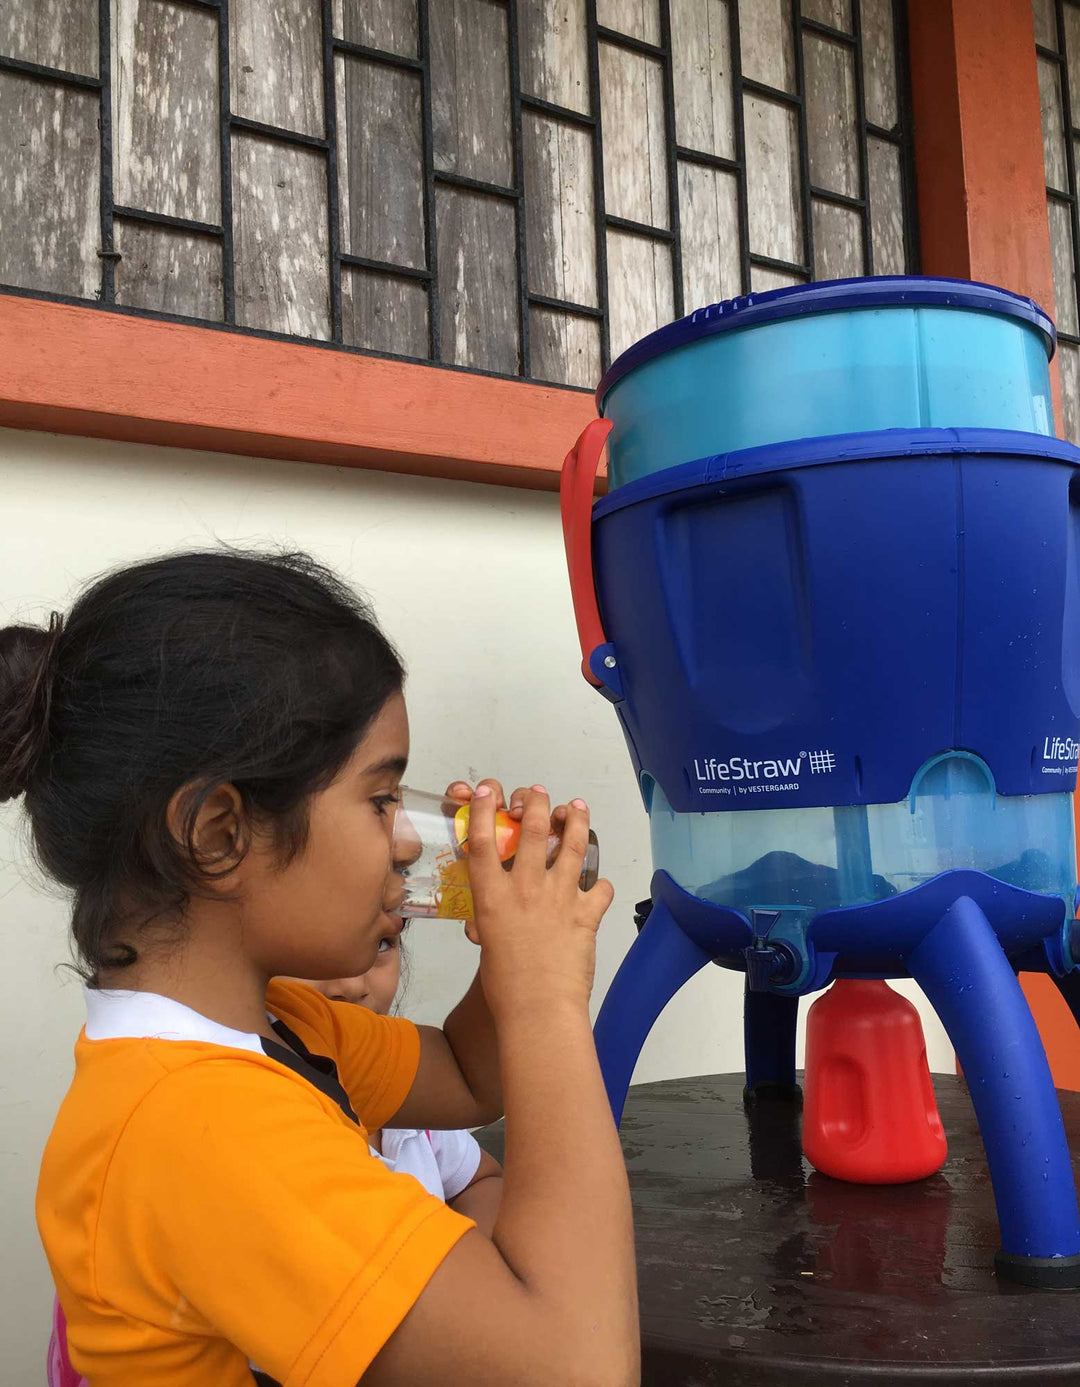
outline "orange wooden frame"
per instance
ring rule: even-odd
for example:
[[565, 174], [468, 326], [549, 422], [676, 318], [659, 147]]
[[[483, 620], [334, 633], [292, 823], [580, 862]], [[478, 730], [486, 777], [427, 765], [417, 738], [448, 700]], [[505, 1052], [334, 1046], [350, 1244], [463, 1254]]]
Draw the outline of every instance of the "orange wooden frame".
[[592, 396], [583, 392], [374, 357], [320, 347], [8, 294], [0, 296], [0, 425], [113, 439], [551, 489], [556, 489], [563, 456], [596, 411]]

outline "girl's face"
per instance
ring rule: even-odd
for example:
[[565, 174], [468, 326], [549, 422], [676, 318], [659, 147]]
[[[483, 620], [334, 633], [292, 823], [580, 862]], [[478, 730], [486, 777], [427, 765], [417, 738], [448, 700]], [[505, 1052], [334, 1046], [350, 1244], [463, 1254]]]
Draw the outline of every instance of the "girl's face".
[[400, 984], [401, 962], [400, 920], [386, 915], [387, 933], [380, 939], [378, 954], [374, 963], [365, 973], [351, 977], [313, 982], [314, 986], [328, 998], [360, 1005], [382, 1015], [387, 1015], [391, 1009]]
[[308, 839], [301, 852], [282, 868], [269, 835], [258, 837], [240, 869], [245, 950], [268, 975], [288, 975], [314, 979], [343, 979], [367, 973], [375, 964], [382, 942], [400, 933], [401, 920], [392, 914], [402, 892], [402, 876], [391, 872], [391, 840], [398, 790], [410, 750], [408, 722], [403, 696], [397, 694], [387, 701], [333, 784], [311, 797]]

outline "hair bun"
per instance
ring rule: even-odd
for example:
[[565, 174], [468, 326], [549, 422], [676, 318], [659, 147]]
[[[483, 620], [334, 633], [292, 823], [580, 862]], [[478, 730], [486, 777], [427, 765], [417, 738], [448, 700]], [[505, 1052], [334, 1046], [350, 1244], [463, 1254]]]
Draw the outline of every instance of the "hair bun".
[[63, 617], [54, 611], [47, 628], [16, 625], [0, 629], [0, 804], [26, 792], [47, 748], [57, 648], [63, 625]]

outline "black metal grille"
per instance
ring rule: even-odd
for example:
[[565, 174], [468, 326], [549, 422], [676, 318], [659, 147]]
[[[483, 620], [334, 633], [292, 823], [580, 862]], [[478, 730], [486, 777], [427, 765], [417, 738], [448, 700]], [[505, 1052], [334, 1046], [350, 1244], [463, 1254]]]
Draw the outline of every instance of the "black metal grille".
[[[223, 321], [207, 326], [379, 355], [343, 342], [342, 268], [424, 284], [427, 292], [430, 360], [447, 366], [440, 331], [440, 290], [436, 236], [436, 188], [444, 184], [510, 203], [515, 213], [520, 377], [534, 377], [529, 335], [530, 308], [544, 308], [599, 322], [601, 366], [611, 358], [607, 239], [610, 229], [663, 244], [671, 250], [674, 316], [698, 305], [684, 304], [679, 162], [721, 170], [736, 178], [741, 292], [750, 292], [756, 266], [803, 282], [814, 277], [814, 201], [830, 202], [857, 212], [862, 223], [862, 272], [875, 273], [867, 137], [890, 143], [900, 151], [906, 269], [917, 268], [904, 0], [893, 3], [893, 40], [897, 66], [898, 122], [890, 130], [868, 123], [866, 116], [860, 0], [851, 0], [851, 33], [802, 15], [800, 0], [793, 0], [795, 89], [792, 93], [742, 77], [739, 0], [730, 0], [734, 158], [683, 146], [677, 140], [670, 0], [659, 0], [660, 42], [655, 44], [598, 25], [596, 0], [585, 0], [590, 115], [555, 104], [522, 91], [519, 63], [519, 8], [531, 0], [499, 0], [507, 15], [514, 183], [504, 187], [435, 168], [433, 129], [429, 0], [418, 0], [418, 57], [408, 57], [334, 36], [332, 0], [321, 0], [324, 136], [319, 138], [231, 113], [229, 0], [177, 0], [217, 15], [221, 223], [216, 225], [113, 203], [110, 0], [99, 0], [100, 77], [90, 77], [0, 55], [0, 68], [45, 83], [68, 85], [100, 94], [100, 305], [117, 311], [187, 322], [194, 319], [116, 303], [114, 228], [118, 222], [145, 223], [213, 239], [221, 246]], [[232, 134], [236, 131], [317, 151], [326, 159], [329, 246], [330, 342], [248, 327], [237, 323], [233, 221]], [[342, 251], [338, 177], [337, 54], [418, 74], [421, 91], [425, 267], [408, 267]], [[522, 128], [523, 111], [539, 113], [588, 132], [593, 144], [593, 187], [598, 303], [578, 303], [529, 291]], [[668, 225], [661, 228], [614, 216], [605, 211], [603, 119], [599, 55], [602, 44], [641, 54], [662, 66], [667, 178]], [[775, 259], [751, 249], [744, 96], [754, 95], [794, 110], [797, 118], [803, 253], [798, 260]], [[803, 39], [810, 34], [831, 41], [854, 53], [860, 196], [854, 197], [811, 184]], [[1071, 203], [1074, 237], [1080, 246], [1072, 141], [1068, 140], [1069, 193], [1051, 192]], [[83, 300], [26, 286], [0, 285], [1, 290], [70, 302]], [[1062, 55], [1039, 49], [1046, 56], [1064, 63], [1063, 0], [1056, 0]]]

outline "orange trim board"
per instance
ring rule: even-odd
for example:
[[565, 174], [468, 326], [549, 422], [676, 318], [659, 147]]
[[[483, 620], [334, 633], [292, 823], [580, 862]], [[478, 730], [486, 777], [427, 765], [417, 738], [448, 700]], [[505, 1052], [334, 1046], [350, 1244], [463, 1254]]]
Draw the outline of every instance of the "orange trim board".
[[562, 459], [596, 411], [591, 394], [376, 357], [13, 295], [0, 295], [0, 425], [120, 440], [557, 490]]

